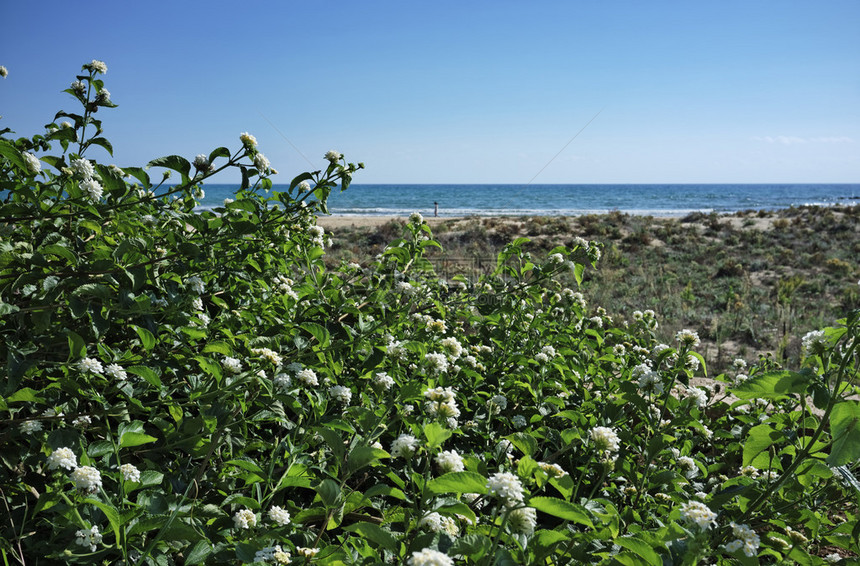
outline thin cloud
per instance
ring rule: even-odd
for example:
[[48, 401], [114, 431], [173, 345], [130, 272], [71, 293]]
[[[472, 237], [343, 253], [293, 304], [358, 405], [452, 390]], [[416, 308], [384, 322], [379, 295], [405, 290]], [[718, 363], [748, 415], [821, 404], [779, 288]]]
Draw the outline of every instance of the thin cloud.
[[845, 136], [817, 137], [809, 137], [807, 138], [795, 136], [755, 136], [751, 138], [754, 141], [764, 142], [774, 144], [790, 145], [812, 143], [854, 143], [855, 139]]

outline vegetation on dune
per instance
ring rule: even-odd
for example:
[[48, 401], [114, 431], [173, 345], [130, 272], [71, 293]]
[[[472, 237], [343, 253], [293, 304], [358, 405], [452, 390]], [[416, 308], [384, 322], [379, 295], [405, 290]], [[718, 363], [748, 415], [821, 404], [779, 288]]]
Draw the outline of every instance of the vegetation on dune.
[[[358, 168], [332, 150], [323, 169], [295, 176], [287, 192], [271, 192], [271, 167], [250, 134], [242, 134], [235, 152], [222, 147], [191, 161], [179, 156], [158, 157], [145, 168], [102, 165], [91, 157], [95, 145], [112, 152], [95, 112], [114, 105], [101, 80], [106, 64], [93, 60], [67, 91], [84, 107], [81, 113], [59, 112], [44, 134], [14, 139], [0, 131], [0, 352], [3, 376], [0, 392], [0, 551], [6, 564], [405, 564], [412, 566], [547, 564], [643, 565], [856, 563], [860, 530], [860, 403], [856, 402], [860, 311], [847, 312], [831, 326], [805, 333], [795, 372], [768, 358], [739, 357], [707, 387], [696, 384], [707, 372], [698, 331], [682, 327], [665, 339], [658, 333], [673, 325], [642, 303], [626, 325], [595, 303], [602, 245], [556, 232], [559, 243], [532, 257], [526, 238], [510, 239], [480, 276], [441, 277], [433, 265], [442, 246], [420, 214], [412, 214], [374, 258], [325, 265], [329, 236], [315, 221], [331, 190], [345, 189]], [[212, 211], [194, 212], [206, 179], [229, 166], [240, 169], [243, 181], [234, 198]], [[165, 185], [171, 171], [180, 184]]]
[[[779, 363], [798, 365], [801, 360], [801, 335], [829, 323], [850, 310], [860, 308], [860, 269], [855, 258], [860, 256], [860, 207], [817, 207], [811, 206], [772, 211], [747, 211], [729, 215], [695, 213], [679, 219], [660, 219], [616, 213], [575, 217], [473, 218], [444, 220], [435, 227], [436, 237], [444, 247], [430, 258], [438, 270], [449, 275], [460, 273], [474, 275], [493, 269], [495, 256], [509, 240], [527, 236], [531, 241], [525, 248], [541, 259], [557, 244], [571, 245], [577, 237], [595, 239], [603, 244], [603, 258], [596, 269], [587, 273], [580, 288], [593, 304], [605, 306], [616, 321], [630, 320], [634, 311], [653, 308], [664, 322], [656, 336], [666, 342], [679, 328], [696, 327], [703, 341], [703, 354], [713, 370], [726, 371], [737, 355], [754, 358], [770, 353]], [[402, 229], [402, 222], [394, 221], [379, 228], [333, 228], [334, 242], [327, 259], [332, 265], [342, 258], [360, 262], [369, 261]], [[572, 284], [570, 278], [561, 278], [562, 284]]]

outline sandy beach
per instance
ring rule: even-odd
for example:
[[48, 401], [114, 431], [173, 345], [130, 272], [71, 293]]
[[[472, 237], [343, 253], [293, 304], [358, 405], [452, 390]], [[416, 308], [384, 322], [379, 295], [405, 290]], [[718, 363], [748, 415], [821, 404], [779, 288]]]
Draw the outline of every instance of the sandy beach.
[[[318, 217], [317, 224], [327, 229], [333, 228], [364, 227], [376, 228], [383, 225], [393, 220], [408, 221], [408, 216], [382, 216], [360, 215], [338, 215], [324, 216], [322, 215]], [[425, 215], [424, 219], [432, 228], [445, 221], [453, 221], [460, 220], [464, 217], [426, 217]]]

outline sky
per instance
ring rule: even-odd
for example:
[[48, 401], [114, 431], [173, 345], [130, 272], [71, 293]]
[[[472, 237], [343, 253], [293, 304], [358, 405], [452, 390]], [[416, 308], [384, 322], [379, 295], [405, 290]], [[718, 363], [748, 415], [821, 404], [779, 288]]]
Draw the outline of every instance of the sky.
[[[355, 176], [355, 183], [860, 183], [860, 1], [557, 1], [316, 2], [284, 0], [246, 3], [212, 1], [72, 2], [0, 2], [0, 62], [10, 74], [0, 81], [0, 126], [28, 136], [43, 132], [58, 110], [79, 111], [76, 100], [64, 92], [84, 64], [96, 58], [108, 64], [104, 82], [118, 108], [98, 112], [115, 151], [113, 158], [96, 147], [88, 157], [121, 166], [140, 166], [157, 157], [178, 153], [190, 160], [219, 146], [238, 148], [240, 133], [251, 132], [285, 184], [302, 171], [325, 168], [324, 153], [332, 148], [367, 167]], [[236, 183], [238, 172], [225, 172], [211, 182]]]

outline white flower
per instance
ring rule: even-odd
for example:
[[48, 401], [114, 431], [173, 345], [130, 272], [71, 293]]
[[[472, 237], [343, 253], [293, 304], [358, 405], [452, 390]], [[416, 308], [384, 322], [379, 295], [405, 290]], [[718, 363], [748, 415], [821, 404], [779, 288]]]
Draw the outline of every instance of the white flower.
[[440, 353], [433, 352], [425, 354], [425, 359], [428, 363], [429, 369], [435, 373], [443, 373], [447, 371], [449, 366], [448, 361], [445, 355]]
[[229, 372], [234, 374], [238, 373], [242, 371], [242, 366], [241, 361], [236, 358], [230, 357], [225, 356], [222, 362], [223, 367]]
[[0, 77], [4, 78], [5, 79], [8, 75], [8, 71], [6, 67], [1, 65], [0, 66]]
[[841, 560], [841, 556], [839, 554], [835, 553], [831, 553], [823, 557], [826, 562], [829, 563], [833, 564], [837, 563]]
[[501, 394], [497, 394], [488, 400], [487, 404], [489, 413], [492, 414], [498, 414], [503, 411], [507, 408], [507, 398]]
[[695, 331], [687, 329], [682, 329], [676, 333], [676, 341], [689, 347], [694, 347], [700, 344], [700, 340], [698, 335]]
[[301, 181], [297, 187], [297, 188], [299, 192], [306, 192], [311, 190], [311, 188], [310, 184], [306, 181]]
[[43, 426], [41, 421], [35, 420], [30, 420], [23, 422], [20, 426], [20, 431], [24, 434], [32, 434], [39, 431], [43, 430]]
[[93, 467], [89, 466], [84, 466], [76, 469], [72, 472], [70, 477], [77, 489], [89, 492], [96, 492], [102, 485], [101, 477], [99, 471]]
[[708, 399], [706, 392], [702, 388], [696, 387], [690, 387], [687, 392], [687, 398], [691, 399], [696, 407], [701, 407], [707, 404]]
[[418, 440], [413, 435], [407, 434], [401, 434], [392, 443], [390, 453], [394, 458], [401, 457], [405, 459], [410, 457], [417, 449], [419, 445]]
[[205, 286], [201, 278], [197, 276], [193, 276], [186, 279], [184, 284], [188, 288], [199, 295], [205, 293]]
[[247, 132], [243, 132], [240, 136], [240, 140], [243, 145], [244, 146], [249, 149], [257, 146], [257, 141], [255, 137]]
[[105, 88], [101, 88], [98, 92], [97, 97], [97, 101], [103, 103], [110, 102], [111, 93]]
[[31, 153], [27, 152], [22, 152], [22, 156], [26, 163], [27, 169], [33, 174], [38, 174], [41, 170], [41, 163], [38, 158]]
[[464, 470], [464, 460], [455, 450], [441, 451], [434, 460], [442, 473], [459, 472]]
[[68, 470], [71, 470], [77, 467], [76, 457], [73, 451], [69, 448], [65, 447], [61, 447], [51, 453], [51, 455], [47, 458], [48, 468], [51, 470], [62, 467]]
[[514, 427], [519, 428], [524, 428], [528, 423], [526, 419], [523, 415], [517, 414], [512, 419], [512, 423]]
[[103, 192], [103, 188], [98, 181], [92, 178], [88, 178], [80, 181], [80, 187], [86, 197], [92, 201], [98, 201], [101, 199]]
[[130, 464], [123, 464], [120, 468], [124, 481], [135, 482], [140, 482], [140, 472], [134, 465]]
[[342, 155], [338, 152], [333, 150], [329, 150], [325, 155], [325, 159], [326, 159], [332, 163], [336, 163], [337, 162], [342, 158]]
[[289, 524], [291, 518], [290, 513], [279, 506], [273, 506], [268, 513], [269, 518], [275, 523], [280, 526], [284, 526]]
[[280, 354], [268, 348], [254, 348], [250, 350], [252, 354], [259, 356], [266, 359], [276, 366], [280, 366], [282, 363], [282, 358]]
[[195, 158], [193, 162], [195, 169], [203, 171], [208, 171], [210, 167], [210, 163], [207, 156], [203, 154], [198, 154]]
[[680, 468], [686, 470], [685, 475], [689, 480], [697, 476], [699, 472], [699, 470], [694, 459], [687, 456], [681, 456], [677, 458], [677, 462]]
[[823, 330], [815, 330], [807, 333], [802, 339], [802, 345], [807, 352], [812, 353], [819, 353], [827, 343], [827, 338]]
[[95, 173], [92, 163], [86, 159], [73, 159], [70, 163], [73, 171], [82, 179], [88, 179], [93, 177]]
[[94, 58], [88, 66], [94, 73], [106, 74], [107, 70], [106, 64], [102, 61], [96, 60]]
[[123, 381], [127, 379], [127, 374], [125, 370], [120, 366], [116, 364], [110, 364], [105, 368], [105, 372], [108, 376], [118, 380]]
[[422, 215], [418, 212], [414, 212], [410, 214], [409, 218], [409, 222], [415, 224], [423, 224], [424, 220]]
[[329, 394], [332, 398], [341, 403], [347, 405], [350, 403], [352, 395], [350, 388], [340, 385], [336, 385], [329, 388]]
[[80, 371], [85, 372], [100, 374], [104, 372], [101, 362], [92, 358], [86, 357], [78, 362], [78, 367]]
[[681, 519], [686, 523], [696, 525], [700, 530], [705, 531], [709, 529], [712, 525], [716, 524], [717, 514], [712, 511], [703, 503], [696, 501], [690, 501], [681, 505]]
[[756, 533], [746, 524], [738, 524], [731, 521], [730, 525], [733, 531], [733, 534], [737, 539], [725, 545], [726, 550], [730, 552], [734, 552], [742, 548], [746, 557], [754, 557], [757, 553], [760, 543], [760, 539]]
[[454, 566], [454, 562], [450, 557], [443, 553], [429, 548], [424, 548], [422, 551], [413, 552], [411, 557], [408, 561], [408, 566]]
[[309, 369], [304, 369], [297, 372], [297, 379], [305, 384], [309, 386], [317, 386], [319, 382], [316, 374], [313, 370]]
[[520, 507], [509, 512], [508, 517], [509, 524], [513, 530], [528, 535], [532, 535], [534, 532], [537, 517], [535, 509], [530, 507]]
[[84, 529], [76, 531], [76, 542], [78, 545], [90, 547], [91, 552], [95, 552], [97, 549], [97, 545], [102, 542], [102, 537], [97, 526], [93, 526], [90, 530]]
[[72, 420], [72, 426], [79, 428], [84, 428], [92, 424], [92, 420], [90, 416], [85, 415], [81, 415]]
[[607, 427], [594, 427], [589, 433], [591, 438], [594, 443], [597, 450], [601, 452], [618, 452], [620, 445], [620, 440], [614, 429]]
[[385, 391], [389, 390], [395, 383], [394, 379], [390, 377], [387, 373], [383, 372], [377, 372], [374, 377], [374, 384], [380, 388]]
[[260, 173], [267, 173], [270, 169], [270, 161], [261, 153], [257, 153], [254, 158], [254, 162], [255, 166]]
[[246, 508], [239, 511], [233, 517], [235, 528], [244, 529], [248, 529], [256, 526], [257, 520], [256, 516], [252, 510]]
[[490, 494], [498, 496], [508, 504], [519, 503], [523, 503], [523, 487], [519, 478], [514, 474], [507, 472], [499, 472], [492, 475], [489, 479], [487, 485]]
[[308, 558], [312, 558], [316, 556], [319, 552], [319, 548], [297, 547], [297, 553], [301, 556]]

